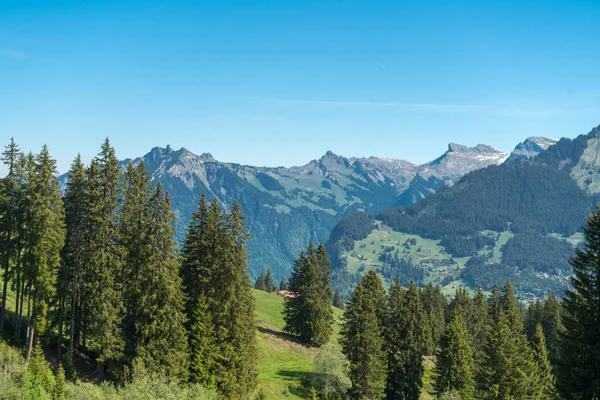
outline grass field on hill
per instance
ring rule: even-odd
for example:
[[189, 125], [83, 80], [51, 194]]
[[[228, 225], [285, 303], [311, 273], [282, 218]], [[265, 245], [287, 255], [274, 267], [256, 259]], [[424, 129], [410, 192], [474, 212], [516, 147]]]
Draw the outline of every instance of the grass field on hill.
[[[347, 267], [350, 272], [354, 273], [358, 272], [362, 274], [368, 270], [381, 268], [385, 265], [379, 258], [385, 248], [394, 247], [393, 252], [398, 251], [401, 258], [406, 257], [411, 259], [414, 265], [418, 265], [427, 270], [429, 275], [427, 281], [436, 284], [443, 282], [443, 292], [449, 296], [453, 295], [458, 287], [466, 286], [464, 282], [459, 279], [460, 272], [465, 268], [465, 264], [472, 257], [453, 257], [440, 244], [440, 240], [427, 239], [417, 235], [397, 232], [378, 221], [375, 228], [367, 238], [355, 242], [353, 250], [343, 253], [347, 260]], [[482, 234], [492, 237], [496, 244], [492, 247], [486, 247], [480, 251], [481, 255], [491, 256], [491, 262], [500, 262], [502, 258], [502, 248], [510, 238], [514, 237], [513, 233], [509, 231], [501, 232], [483, 231]]]
[[[293, 337], [282, 332], [284, 325], [282, 314], [284, 307], [284, 298], [258, 290], [252, 290], [256, 301], [257, 333], [258, 349], [259, 353], [257, 366], [259, 383], [258, 388], [263, 390], [268, 399], [310, 399], [310, 381], [314, 371], [313, 360], [318, 352], [317, 348], [307, 346], [299, 342]], [[434, 397], [428, 394], [432, 391], [432, 379], [433, 361], [431, 357], [426, 357], [424, 361], [425, 371], [422, 399], [433, 399]], [[342, 310], [334, 308], [335, 321], [332, 342], [337, 344], [341, 324]]]

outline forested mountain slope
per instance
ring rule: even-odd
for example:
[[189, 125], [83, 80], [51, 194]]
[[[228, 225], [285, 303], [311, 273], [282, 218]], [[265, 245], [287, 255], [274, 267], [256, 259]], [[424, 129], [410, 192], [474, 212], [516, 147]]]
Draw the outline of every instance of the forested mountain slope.
[[[345, 272], [358, 273], [374, 268], [389, 281], [401, 275], [402, 279], [413, 279], [422, 284], [429, 281], [441, 283], [450, 291], [464, 283], [474, 289], [479, 285], [489, 288], [494, 282], [513, 281], [522, 296], [542, 296], [551, 292], [560, 292], [566, 283], [565, 276], [571, 272], [567, 261], [580, 239], [580, 231], [586, 217], [598, 201], [598, 170], [595, 157], [600, 141], [600, 130], [596, 128], [589, 133], [572, 140], [562, 139], [533, 159], [514, 158], [510, 162], [477, 170], [466, 175], [453, 186], [439, 189], [437, 193], [413, 205], [388, 209], [376, 214], [353, 214], [333, 228], [328, 244], [334, 267]], [[337, 283], [344, 286], [345, 277]]]

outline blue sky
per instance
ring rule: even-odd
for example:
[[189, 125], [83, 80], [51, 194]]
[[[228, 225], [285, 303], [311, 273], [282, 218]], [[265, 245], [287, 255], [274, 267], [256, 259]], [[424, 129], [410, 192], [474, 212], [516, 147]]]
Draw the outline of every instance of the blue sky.
[[302, 164], [331, 150], [346, 156], [382, 155], [423, 163], [440, 155], [450, 141], [470, 145], [484, 142], [507, 152], [527, 136], [575, 137], [600, 123], [600, 1], [306, 1], [50, 1], [0, 0], [0, 140], [4, 145], [13, 135], [24, 150], [36, 151], [46, 142], [63, 173], [79, 151], [87, 161], [96, 153], [104, 137], [110, 137], [120, 158], [140, 156], [155, 146], [185, 147], [197, 153], [210, 152], [219, 160], [269, 166]]

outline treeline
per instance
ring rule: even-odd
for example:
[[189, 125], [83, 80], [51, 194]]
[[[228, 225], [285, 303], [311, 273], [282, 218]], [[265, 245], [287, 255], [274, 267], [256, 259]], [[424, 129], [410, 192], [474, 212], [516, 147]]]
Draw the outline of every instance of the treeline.
[[[246, 242], [248, 238], [240, 205], [236, 203], [225, 213], [216, 199], [209, 205], [203, 196], [189, 226], [181, 253], [176, 249], [170, 199], [159, 184], [153, 185], [143, 163], [121, 169], [111, 144], [106, 139], [97, 157], [86, 167], [78, 156], [73, 163], [64, 195], [59, 192], [56, 167], [45, 145], [39, 155], [24, 155], [12, 140], [2, 156], [9, 172], [2, 181], [0, 225], [1, 257], [4, 270], [0, 329], [7, 321], [13, 325], [13, 341], [26, 343], [26, 363], [35, 355], [44, 358], [39, 347], [57, 340], [57, 359], [71, 370], [75, 353], [84, 354], [96, 361], [96, 377], [102, 381], [106, 376], [115, 382], [129, 382], [140, 370], [164, 380], [186, 385], [196, 384], [219, 393], [220, 398], [247, 398], [256, 385], [254, 305], [246, 262]], [[15, 292], [15, 310], [11, 319], [6, 318], [8, 290]], [[49, 385], [39, 384], [40, 391], [49, 392]]]

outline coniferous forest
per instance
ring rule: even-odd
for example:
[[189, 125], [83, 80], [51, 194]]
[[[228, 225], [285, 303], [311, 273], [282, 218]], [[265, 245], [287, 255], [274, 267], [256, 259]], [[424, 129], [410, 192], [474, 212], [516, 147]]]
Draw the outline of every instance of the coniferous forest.
[[296, 393], [282, 393], [280, 398], [346, 399], [594, 399], [600, 397], [600, 207], [589, 216], [583, 233], [585, 240], [570, 261], [572, 285], [563, 298], [553, 296], [527, 304], [517, 301], [511, 281], [491, 283], [473, 293], [459, 287], [451, 301], [432, 283], [420, 289], [410, 277], [399, 274], [388, 288], [375, 270], [368, 270], [345, 300], [332, 282], [329, 257], [323, 244], [311, 244], [299, 254], [291, 276], [275, 285], [270, 267], [263, 271], [253, 287], [247, 269], [247, 233], [240, 204], [224, 204], [201, 195], [182, 243], [176, 243], [169, 194], [151, 180], [143, 162], [121, 166], [108, 139], [88, 165], [78, 156], [73, 162], [66, 187], [60, 191], [55, 162], [44, 145], [38, 154], [23, 154], [13, 140], [6, 146], [2, 156], [8, 171], [0, 186], [0, 225], [2, 285], [0, 316], [0, 399], [266, 399], [262, 385], [268, 374], [259, 374], [260, 347], [257, 340], [255, 293], [262, 293], [274, 301], [280, 299], [273, 293], [281, 289], [286, 295], [282, 309], [283, 332], [260, 328], [287, 345], [297, 343], [314, 356], [314, 366], [301, 377], [304, 387]]

